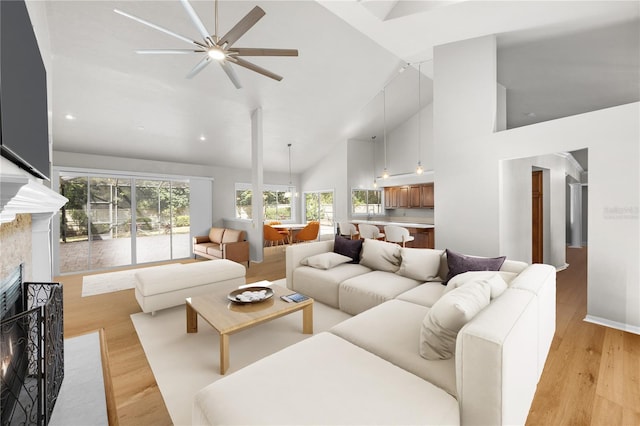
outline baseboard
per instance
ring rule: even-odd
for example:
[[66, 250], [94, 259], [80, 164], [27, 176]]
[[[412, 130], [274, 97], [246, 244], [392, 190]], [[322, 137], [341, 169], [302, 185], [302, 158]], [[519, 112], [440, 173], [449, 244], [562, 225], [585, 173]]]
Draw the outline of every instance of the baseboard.
[[615, 329], [640, 335], [640, 327], [614, 321], [590, 315], [587, 315], [584, 319], [585, 322], [587, 322]]

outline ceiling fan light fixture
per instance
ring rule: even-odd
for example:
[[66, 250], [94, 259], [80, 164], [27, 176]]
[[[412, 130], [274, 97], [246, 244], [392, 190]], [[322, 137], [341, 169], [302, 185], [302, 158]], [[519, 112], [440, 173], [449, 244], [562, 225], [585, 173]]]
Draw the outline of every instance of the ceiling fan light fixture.
[[212, 47], [208, 49], [207, 53], [210, 58], [220, 61], [222, 61], [226, 56], [224, 51], [218, 47]]

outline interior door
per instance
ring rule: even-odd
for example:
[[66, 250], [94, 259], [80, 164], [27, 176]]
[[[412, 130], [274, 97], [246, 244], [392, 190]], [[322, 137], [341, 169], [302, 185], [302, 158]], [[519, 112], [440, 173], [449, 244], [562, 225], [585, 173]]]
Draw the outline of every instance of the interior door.
[[532, 174], [532, 263], [543, 263], [543, 171], [533, 171]]

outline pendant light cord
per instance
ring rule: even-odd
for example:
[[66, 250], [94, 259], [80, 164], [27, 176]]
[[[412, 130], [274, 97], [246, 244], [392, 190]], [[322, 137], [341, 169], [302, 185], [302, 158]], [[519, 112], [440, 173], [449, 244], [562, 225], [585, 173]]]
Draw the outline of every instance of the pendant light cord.
[[289, 156], [289, 186], [293, 185], [292, 184], [291, 175], [291, 143], [288, 144], [289, 153], [288, 158]]
[[418, 107], [419, 105], [417, 118], [418, 120], [418, 162], [420, 165], [421, 159], [421, 63], [419, 63], [418, 76]]
[[387, 142], [386, 121], [386, 86], [383, 90], [383, 118], [384, 140], [384, 167], [386, 170], [387, 166]]

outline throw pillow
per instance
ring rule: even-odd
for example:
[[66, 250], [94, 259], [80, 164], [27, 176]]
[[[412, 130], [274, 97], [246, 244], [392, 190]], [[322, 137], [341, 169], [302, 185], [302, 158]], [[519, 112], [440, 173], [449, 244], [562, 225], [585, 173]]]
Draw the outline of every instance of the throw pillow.
[[377, 271], [396, 272], [399, 270], [401, 260], [400, 253], [400, 246], [394, 243], [390, 243], [368, 238], [364, 240], [363, 245], [360, 263], [361, 264]]
[[327, 252], [316, 255], [311, 256], [304, 259], [300, 262], [303, 265], [313, 267], [313, 268], [327, 270], [344, 263], [350, 262], [352, 260], [349, 256], [344, 256], [340, 254], [332, 252]]
[[438, 275], [442, 250], [411, 248], [405, 248], [400, 248], [401, 262], [398, 274], [402, 276], [424, 282], [435, 280]]
[[334, 252], [351, 258], [351, 261], [348, 263], [359, 263], [362, 248], [363, 240], [359, 239], [353, 240], [336, 235], [334, 243]]
[[499, 296], [507, 289], [508, 285], [518, 274], [509, 272], [497, 271], [472, 271], [460, 274], [459, 274], [454, 277], [448, 282], [443, 294], [445, 294], [457, 288], [472, 282], [479, 281], [487, 282], [490, 286], [491, 290], [491, 300], [492, 300]]
[[457, 335], [461, 328], [478, 313], [490, 303], [490, 285], [483, 282], [473, 282], [456, 289], [444, 295], [434, 304], [425, 317], [421, 326], [420, 345], [420, 356], [430, 360], [442, 360], [452, 358], [455, 353], [455, 347]]
[[447, 263], [449, 271], [444, 284], [448, 283], [450, 279], [459, 274], [470, 271], [499, 271], [506, 258], [505, 256], [494, 258], [477, 257], [465, 255], [446, 249]]

